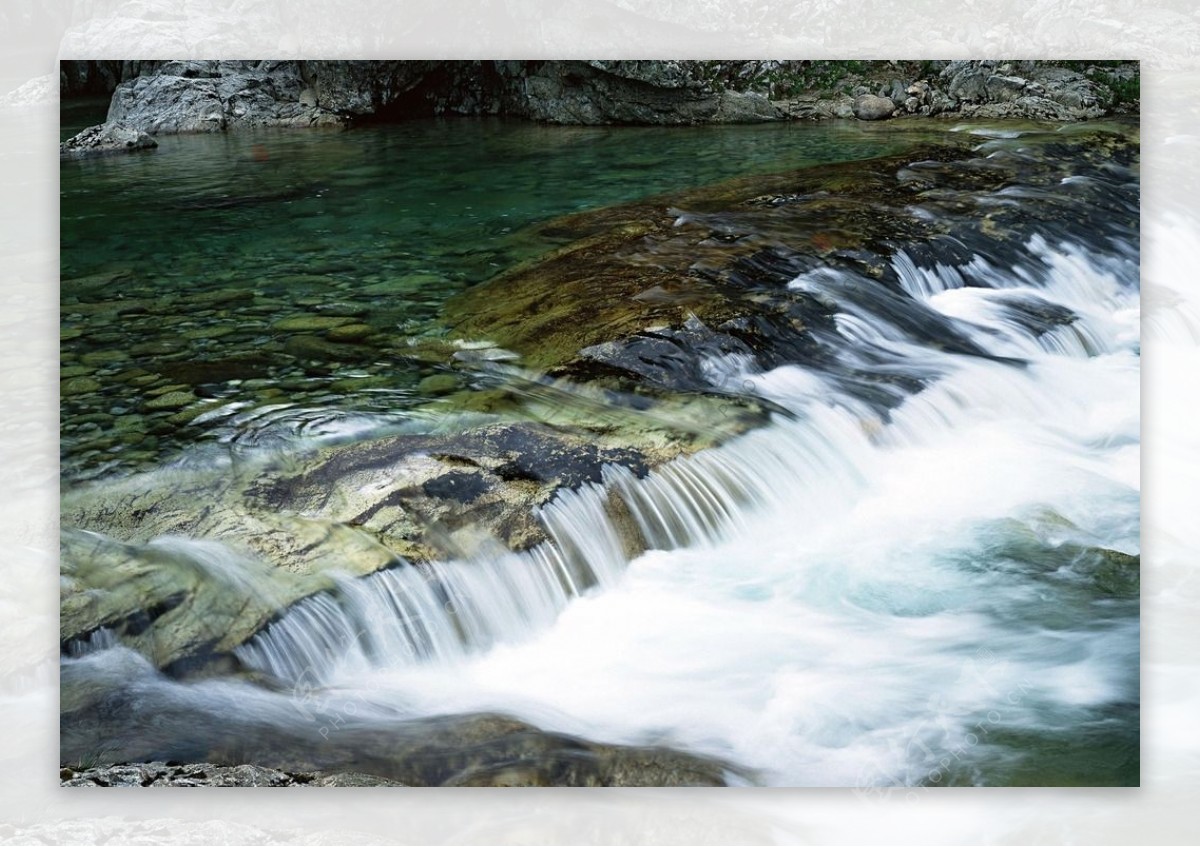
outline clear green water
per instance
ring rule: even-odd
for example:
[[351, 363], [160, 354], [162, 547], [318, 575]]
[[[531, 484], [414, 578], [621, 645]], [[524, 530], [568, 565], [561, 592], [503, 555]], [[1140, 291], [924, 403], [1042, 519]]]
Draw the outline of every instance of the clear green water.
[[[426, 399], [419, 381], [440, 371], [406, 357], [407, 338], [421, 331], [449, 296], [551, 246], [527, 232], [530, 225], [559, 215], [716, 182], [729, 177], [895, 153], [929, 132], [841, 123], [681, 128], [601, 128], [551, 127], [491, 118], [422, 121], [352, 130], [163, 137], [151, 153], [63, 162], [61, 169], [62, 435], [63, 478], [67, 481], [141, 469], [174, 459], [193, 444], [257, 444], [390, 422]], [[97, 103], [68, 101], [62, 117], [64, 134], [96, 120]], [[332, 353], [320, 345], [336, 319], [355, 325], [360, 336]], [[276, 324], [303, 317], [322, 317], [325, 327], [281, 330]]]

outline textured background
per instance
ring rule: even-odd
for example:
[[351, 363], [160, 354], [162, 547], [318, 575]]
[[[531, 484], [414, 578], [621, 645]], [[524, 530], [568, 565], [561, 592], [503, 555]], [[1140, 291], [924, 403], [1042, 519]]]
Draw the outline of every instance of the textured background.
[[[1149, 8], [1134, 0], [897, 0], [792, 3], [775, 0], [359, 0], [355, 2], [144, 0], [7, 0], [0, 9], [0, 386], [0, 562], [0, 842], [237, 843], [1027, 843], [1184, 843], [1200, 838], [1194, 798], [1200, 794], [1200, 660], [1193, 646], [1200, 603], [1200, 539], [1195, 504], [1200, 494], [1200, 427], [1195, 426], [1200, 365], [1200, 210], [1197, 175], [1200, 150], [1200, 12], [1192, 0], [1170, 0]], [[56, 58], [935, 58], [1140, 58], [1143, 62], [1143, 303], [1144, 375], [1143, 788], [1134, 790], [912, 790], [868, 795], [847, 790], [524, 790], [253, 792], [79, 792], [57, 788], [57, 143]]]

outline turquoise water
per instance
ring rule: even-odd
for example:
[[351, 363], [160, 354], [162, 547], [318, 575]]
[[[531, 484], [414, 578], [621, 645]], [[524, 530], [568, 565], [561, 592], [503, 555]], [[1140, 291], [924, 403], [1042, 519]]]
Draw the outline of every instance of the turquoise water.
[[[703, 185], [729, 177], [881, 155], [909, 146], [920, 133], [841, 123], [682, 128], [554, 127], [492, 119], [451, 119], [335, 131], [257, 133], [163, 137], [152, 153], [64, 162], [61, 169], [61, 230], [63, 407], [62, 454], [64, 480], [81, 479], [155, 466], [197, 443], [262, 443], [317, 429], [355, 429], [394, 419], [427, 399], [419, 381], [440, 371], [404, 356], [408, 337], [422, 332], [449, 296], [553, 245], [528, 233], [530, 225], [567, 213]], [[322, 333], [338, 322], [353, 324], [354, 344], [321, 348]], [[63, 131], [94, 118], [95, 103], [67, 103]], [[324, 325], [295, 330], [303, 317], [319, 317]]]

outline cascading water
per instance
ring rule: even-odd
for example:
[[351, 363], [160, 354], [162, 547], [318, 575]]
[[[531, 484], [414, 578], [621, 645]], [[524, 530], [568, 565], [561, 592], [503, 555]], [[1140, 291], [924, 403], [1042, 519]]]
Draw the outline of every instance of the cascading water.
[[[767, 784], [868, 786], [1072, 782], [1100, 773], [1106, 782], [1128, 781], [1137, 764], [1138, 618], [1135, 558], [1139, 550], [1138, 271], [1134, 234], [1088, 243], [1034, 235], [1008, 262], [982, 255], [932, 260], [899, 250], [881, 281], [836, 264], [797, 274], [787, 288], [837, 305], [830, 324], [809, 329], [828, 356], [809, 366], [760, 367], [746, 354], [713, 355], [703, 366], [714, 391], [756, 395], [788, 413], [721, 446], [661, 465], [640, 478], [620, 466], [606, 466], [601, 482], [562, 492], [537, 515], [549, 540], [522, 553], [488, 546], [461, 560], [396, 565], [302, 600], [234, 652], [242, 664], [290, 685], [293, 694], [255, 691], [256, 719], [270, 724], [294, 720], [296, 690], [325, 689], [340, 724], [349, 693], [377, 720], [500, 710], [547, 729], [609, 742], [670, 745], [736, 762]], [[95, 662], [99, 641], [64, 662]]]
[[[714, 384], [749, 388], [795, 413], [725, 446], [667, 464], [639, 480], [625, 468], [607, 467], [603, 483], [563, 494], [541, 513], [551, 541], [524, 554], [501, 553], [471, 561], [397, 567], [302, 604], [238, 652], [244, 662], [285, 678], [353, 685], [367, 678], [415, 713], [503, 707], [547, 727], [629, 742], [663, 739], [762, 768], [769, 780], [796, 785], [988, 781], [978, 770], [981, 731], [1015, 745], [1080, 726], [1103, 735], [1107, 711], [1136, 701], [1137, 601], [1088, 593], [1089, 548], [1137, 551], [1137, 266], [1039, 242], [1029, 246], [1044, 275], [986, 289], [969, 270], [938, 271], [948, 284], [925, 284], [914, 293], [987, 352], [1022, 360], [1002, 362], [921, 348], [874, 314], [847, 312], [839, 325], [851, 358], [872, 344], [891, 362], [945, 375], [890, 410], [870, 409], [821, 375], [791, 365], [757, 374], [738, 356], [708, 362]], [[624, 579], [621, 537], [607, 502], [616, 496], [632, 517], [647, 549]], [[1071, 321], [1052, 326], [1020, 319], [1033, 303], [1042, 312], [1060, 309]], [[1009, 531], [1024, 540], [1024, 553], [1003, 552]], [[911, 261], [900, 258], [897, 272], [911, 274]]]

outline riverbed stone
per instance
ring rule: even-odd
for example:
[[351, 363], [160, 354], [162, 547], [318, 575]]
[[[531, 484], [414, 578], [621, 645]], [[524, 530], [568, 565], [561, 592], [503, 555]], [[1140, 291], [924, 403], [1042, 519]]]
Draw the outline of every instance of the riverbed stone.
[[93, 393], [101, 390], [101, 385], [97, 380], [84, 376], [77, 376], [63, 380], [60, 384], [60, 396], [66, 397]]
[[364, 341], [375, 333], [375, 329], [368, 324], [352, 323], [333, 327], [324, 336], [332, 342], [349, 343], [358, 343]]
[[437, 396], [452, 393], [460, 387], [459, 379], [452, 374], [433, 374], [422, 379], [417, 386], [418, 391], [427, 396]]
[[144, 407], [148, 410], [154, 411], [178, 409], [190, 404], [198, 399], [193, 392], [187, 391], [176, 390], [163, 393], [145, 402]]
[[351, 318], [327, 315], [295, 315], [275, 321], [271, 326], [274, 331], [310, 333], [315, 331], [330, 330], [353, 322]]
[[116, 349], [110, 349], [106, 350], [99, 350], [85, 353], [80, 356], [80, 360], [83, 364], [95, 366], [124, 362], [130, 358], [130, 354], [124, 350]]

